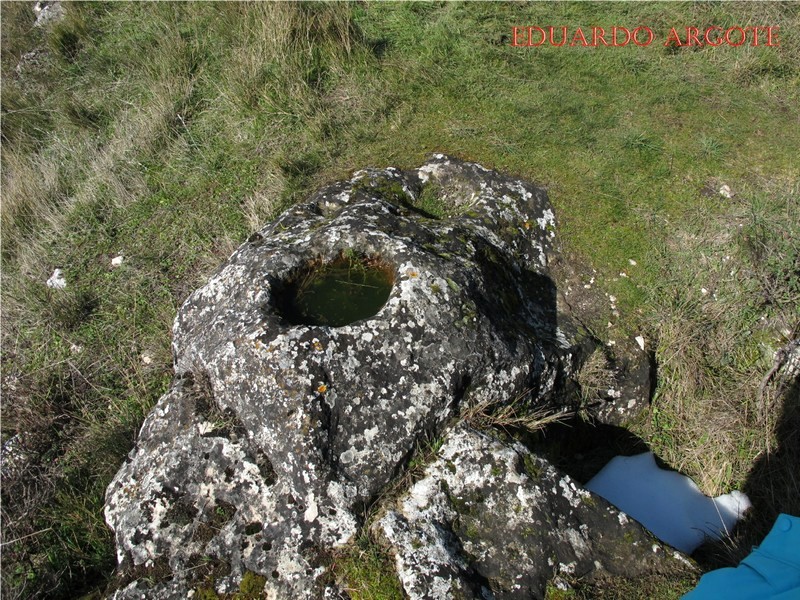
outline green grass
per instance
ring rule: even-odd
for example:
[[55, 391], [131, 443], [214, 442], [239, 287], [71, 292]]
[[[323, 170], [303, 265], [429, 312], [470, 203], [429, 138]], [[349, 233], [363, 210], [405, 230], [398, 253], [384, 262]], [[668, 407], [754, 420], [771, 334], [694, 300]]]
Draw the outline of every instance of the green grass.
[[334, 569], [341, 581], [342, 586], [353, 600], [400, 600], [404, 597], [402, 592], [400, 583], [393, 571], [391, 559], [386, 550], [364, 533], [353, 543], [344, 548], [339, 554], [334, 564]]
[[[120, 3], [67, 5], [67, 19], [46, 29], [36, 28], [27, 3], [2, 3], [2, 335], [3, 441], [20, 432], [32, 460], [19, 476], [3, 482], [3, 594], [14, 597], [69, 597], [100, 584], [115, 562], [111, 535], [102, 522], [103, 490], [133, 444], [140, 421], [171, 380], [170, 326], [178, 307], [250, 232], [321, 185], [365, 166], [417, 167], [432, 151], [443, 151], [546, 184], [556, 211], [563, 250], [589, 274], [595, 268], [600, 289], [616, 296], [620, 317], [599, 318], [597, 330], [606, 338], [643, 333], [656, 350], [662, 375], [653, 411], [637, 429], [667, 461], [694, 475], [709, 494], [747, 481], [755, 458], [781, 446], [781, 407], [772, 387], [759, 404], [758, 387], [777, 349], [797, 333], [797, 263], [800, 120], [800, 12], [796, 5], [771, 3], [525, 4], [434, 2], [346, 4]], [[671, 50], [655, 44], [647, 48], [510, 48], [507, 37], [514, 24], [604, 25], [645, 22], [656, 30], [693, 23], [781, 25], [781, 48], [729, 47]], [[431, 193], [422, 195], [419, 208], [433, 215], [448, 214]], [[43, 284], [57, 266], [69, 282], [66, 290], [51, 290]], [[352, 568], [353, 588], [372, 590], [372, 577]], [[729, 201], [712, 192], [725, 182], [737, 193]], [[15, 72], [21, 56], [37, 47], [41, 52]], [[790, 500], [763, 500], [772, 511]], [[122, 254], [124, 263], [112, 269], [110, 258]]]
[[662, 600], [677, 600], [692, 589], [697, 583], [697, 579], [684, 573], [674, 575], [660, 574], [631, 579], [607, 576], [589, 584], [576, 583], [573, 590], [560, 590], [554, 587], [548, 587], [547, 591], [546, 600], [564, 600], [568, 599], [583, 600], [649, 600], [655, 598]]

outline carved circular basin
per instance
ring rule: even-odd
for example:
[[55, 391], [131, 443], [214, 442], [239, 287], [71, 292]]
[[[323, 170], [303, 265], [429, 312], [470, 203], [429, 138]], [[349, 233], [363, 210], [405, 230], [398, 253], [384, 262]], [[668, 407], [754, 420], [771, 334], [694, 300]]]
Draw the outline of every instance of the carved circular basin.
[[395, 269], [377, 257], [368, 257], [349, 251], [341, 254], [335, 260], [325, 263], [318, 261], [312, 262], [289, 280], [282, 294], [280, 309], [284, 317], [293, 325], [323, 325], [339, 327], [374, 316], [384, 305], [388, 299], [394, 283]]

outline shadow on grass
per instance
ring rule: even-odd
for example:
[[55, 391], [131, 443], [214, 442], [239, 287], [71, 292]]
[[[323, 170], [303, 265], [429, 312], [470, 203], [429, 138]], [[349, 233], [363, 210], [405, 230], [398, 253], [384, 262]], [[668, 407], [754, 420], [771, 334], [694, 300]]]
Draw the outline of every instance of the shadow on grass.
[[698, 550], [695, 557], [705, 569], [714, 569], [736, 565], [751, 552], [754, 546], [758, 546], [771, 529], [779, 513], [785, 513], [796, 516], [800, 516], [800, 378], [796, 378], [783, 393], [780, 409], [776, 431], [777, 445], [773, 450], [761, 456], [753, 465], [743, 489], [754, 506], [739, 525], [730, 540], [707, 544]]

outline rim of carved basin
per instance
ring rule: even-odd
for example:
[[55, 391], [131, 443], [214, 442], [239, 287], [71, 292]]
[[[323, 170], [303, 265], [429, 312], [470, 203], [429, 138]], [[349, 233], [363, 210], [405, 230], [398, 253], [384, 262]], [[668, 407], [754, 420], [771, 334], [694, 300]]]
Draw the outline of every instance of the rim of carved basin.
[[325, 262], [321, 259], [314, 260], [299, 269], [285, 281], [278, 298], [277, 306], [283, 317], [293, 325], [320, 325], [339, 327], [369, 318], [378, 313], [387, 301], [395, 282], [395, 268], [378, 256], [368, 256], [353, 250], [342, 251], [334, 260]]

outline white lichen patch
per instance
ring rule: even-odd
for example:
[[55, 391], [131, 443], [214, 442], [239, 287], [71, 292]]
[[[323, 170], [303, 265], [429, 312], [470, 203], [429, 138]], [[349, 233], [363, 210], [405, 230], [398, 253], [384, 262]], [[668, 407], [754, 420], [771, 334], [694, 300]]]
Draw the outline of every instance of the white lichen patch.
[[536, 220], [541, 230], [547, 230], [548, 227], [555, 228], [555, 215], [551, 209], [545, 209], [542, 214], [542, 216], [537, 218]]
[[304, 519], [308, 522], [312, 522], [316, 520], [319, 514], [317, 505], [316, 500], [313, 493], [309, 492], [306, 498], [306, 505], [307, 507], [304, 513]]
[[558, 566], [558, 571], [563, 574], [570, 574], [570, 575], [575, 573], [576, 564], [575, 562], [571, 562], [566, 564], [560, 562]]

